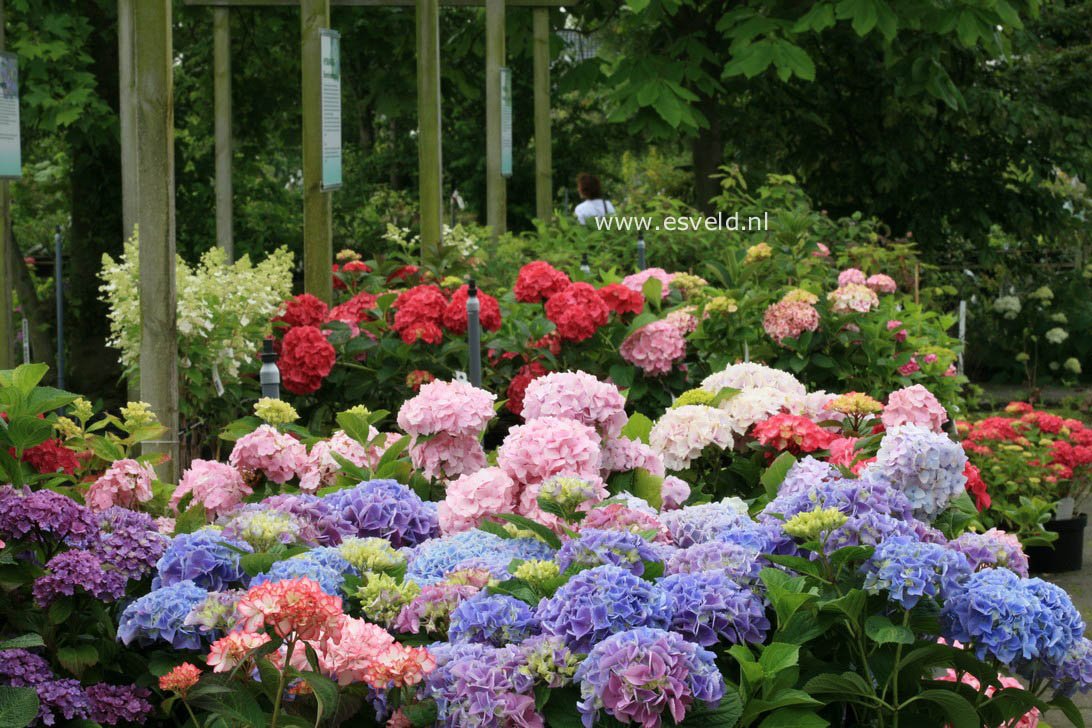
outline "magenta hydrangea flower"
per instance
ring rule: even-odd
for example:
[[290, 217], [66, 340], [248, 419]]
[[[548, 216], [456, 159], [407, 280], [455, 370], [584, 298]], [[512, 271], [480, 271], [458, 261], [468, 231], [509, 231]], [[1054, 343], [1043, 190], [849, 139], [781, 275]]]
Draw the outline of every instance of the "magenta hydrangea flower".
[[262, 425], [253, 432], [238, 439], [229, 457], [230, 465], [242, 471], [258, 471], [274, 483], [283, 484], [297, 475], [306, 457], [306, 449], [304, 445], [289, 435], [282, 433], [270, 425]]
[[892, 429], [898, 426], [909, 424], [921, 426], [938, 433], [942, 431], [944, 423], [949, 419], [946, 411], [934, 395], [920, 383], [891, 392], [881, 415], [881, 419], [886, 429]]
[[90, 487], [85, 498], [86, 505], [94, 512], [101, 512], [115, 505], [133, 509], [137, 504], [149, 501], [152, 497], [151, 481], [155, 478], [155, 471], [150, 464], [142, 464], [133, 459], [125, 458], [113, 462], [109, 467]]
[[626, 422], [625, 399], [615, 385], [602, 381], [584, 371], [571, 372], [553, 372], [532, 380], [526, 387], [522, 415], [526, 421], [544, 417], [557, 417], [575, 420], [593, 428], [607, 439], [617, 438]]
[[646, 376], [657, 376], [670, 373], [675, 363], [686, 356], [686, 342], [683, 334], [675, 324], [665, 318], [645, 325], [626, 338], [619, 348], [619, 352], [624, 360], [638, 367]]
[[668, 273], [664, 269], [656, 267], [652, 267], [627, 276], [622, 280], [622, 284], [632, 290], [643, 293], [643, 287], [646, 281], [651, 278], [657, 278], [661, 283], [661, 298], [666, 299], [670, 292], [670, 284], [674, 278], [674, 274]]
[[474, 472], [486, 466], [486, 455], [476, 435], [451, 435], [441, 432], [420, 443], [415, 443], [410, 446], [410, 455], [413, 465], [428, 477], [434, 479], [456, 478]]
[[593, 428], [575, 420], [550, 416], [534, 418], [523, 425], [512, 427], [497, 453], [497, 464], [514, 480], [523, 485], [536, 484], [553, 475], [566, 474], [581, 476], [598, 476], [601, 457], [600, 439]]
[[151, 695], [150, 690], [133, 685], [110, 685], [103, 682], [85, 687], [85, 693], [90, 702], [89, 716], [91, 720], [101, 724], [114, 725], [121, 723], [142, 723], [153, 712], [154, 707], [148, 699]]
[[244, 480], [238, 469], [226, 464], [215, 461], [196, 459], [185, 472], [171, 496], [170, 505], [176, 510], [182, 499], [188, 494], [192, 494], [194, 504], [203, 504], [210, 519], [214, 519], [234, 509], [248, 496], [252, 493], [252, 489]]
[[463, 381], [446, 381], [436, 380], [422, 386], [417, 395], [403, 403], [397, 415], [398, 426], [409, 435], [424, 436], [443, 433], [453, 436], [478, 436], [495, 414], [493, 406], [497, 396]]
[[[360, 467], [370, 466], [374, 465], [366, 447], [339, 429], [328, 440], [320, 440], [314, 444], [301, 464], [300, 473], [300, 489], [307, 493], [313, 493], [320, 488], [333, 485], [337, 474], [342, 468], [334, 458], [333, 453]], [[369, 439], [378, 436], [378, 431], [370, 427]]]
[[838, 286], [845, 286], [850, 283], [863, 285], [866, 284], [866, 276], [862, 271], [856, 268], [849, 268], [840, 272], [838, 276]]

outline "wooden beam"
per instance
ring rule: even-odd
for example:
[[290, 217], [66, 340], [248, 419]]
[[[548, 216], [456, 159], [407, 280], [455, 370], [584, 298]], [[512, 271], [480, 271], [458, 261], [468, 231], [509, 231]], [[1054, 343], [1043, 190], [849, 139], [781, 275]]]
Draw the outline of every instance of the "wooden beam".
[[234, 261], [233, 236], [232, 145], [232, 102], [231, 95], [230, 10], [226, 7], [215, 7], [213, 13], [214, 67], [215, 171], [216, 236], [217, 245], [225, 250], [229, 262]]
[[302, 72], [302, 137], [304, 217], [304, 283], [305, 291], [328, 303], [332, 302], [332, 219], [331, 196], [321, 190], [322, 168], [322, 121], [321, 92], [322, 74], [319, 30], [330, 26], [329, 0], [301, 0]]
[[144, 443], [144, 452], [167, 452], [171, 459], [156, 471], [165, 482], [175, 482], [178, 464], [178, 396], [176, 322], [173, 115], [172, 0], [140, 0], [133, 5], [134, 51], [134, 71], [136, 86], [137, 187], [140, 191], [139, 220], [139, 266], [141, 322], [140, 377], [141, 399], [149, 404], [167, 430], [161, 441]]
[[136, 111], [137, 107], [134, 69], [133, 8], [134, 0], [118, 0], [119, 94], [122, 194], [122, 240], [131, 236], [136, 225], [139, 206], [139, 193], [136, 180], [137, 175], [136, 158], [138, 144], [136, 134]]
[[[182, 0], [188, 6], [249, 7], [278, 6], [299, 6], [301, 0]], [[416, 5], [417, 0], [329, 0], [331, 6], [356, 6], [360, 7], [403, 6], [411, 7]], [[551, 7], [572, 6], [578, 4], [580, 0], [509, 0], [506, 4], [513, 7]], [[486, 5], [486, 0], [439, 0], [440, 5], [446, 7], [482, 7]]]
[[[9, 181], [0, 181], [0, 245], [0, 369], [12, 369], [15, 365], [12, 306], [12, 273], [16, 258], [12, 252], [9, 186]], [[0, 0], [0, 51], [4, 51], [6, 47], [4, 0]]]
[[506, 190], [505, 181], [501, 173], [501, 79], [500, 68], [504, 65], [505, 53], [505, 0], [487, 0], [486, 7], [485, 95], [486, 111], [486, 223], [492, 228], [493, 241], [506, 230]]
[[534, 105], [535, 173], [536, 217], [549, 222], [553, 212], [552, 189], [552, 163], [550, 101], [550, 47], [549, 8], [536, 6], [533, 10], [533, 71]]
[[417, 31], [417, 76], [420, 222], [421, 236], [421, 258], [423, 264], [438, 262], [442, 235], [443, 202], [442, 195], [442, 157], [439, 34], [439, 4], [437, 0], [418, 0], [416, 9]]

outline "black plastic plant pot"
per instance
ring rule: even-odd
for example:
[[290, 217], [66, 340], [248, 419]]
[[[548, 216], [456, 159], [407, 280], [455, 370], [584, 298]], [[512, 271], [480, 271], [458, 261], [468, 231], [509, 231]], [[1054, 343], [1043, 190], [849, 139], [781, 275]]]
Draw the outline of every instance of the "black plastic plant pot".
[[1058, 538], [1051, 545], [1030, 547], [1026, 549], [1030, 571], [1036, 573], [1059, 573], [1080, 570], [1083, 564], [1084, 533], [1088, 518], [1085, 512], [1074, 518], [1049, 521], [1045, 526], [1046, 530], [1058, 533]]

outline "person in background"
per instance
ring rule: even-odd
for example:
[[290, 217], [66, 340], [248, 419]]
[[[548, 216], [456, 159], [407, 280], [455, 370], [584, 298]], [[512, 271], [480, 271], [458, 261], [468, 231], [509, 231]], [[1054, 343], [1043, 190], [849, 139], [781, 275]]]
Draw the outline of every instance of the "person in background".
[[581, 173], [577, 179], [578, 192], [583, 200], [573, 211], [580, 224], [586, 224], [587, 219], [611, 216], [616, 214], [615, 209], [609, 200], [603, 198], [600, 181], [596, 176], [586, 173]]

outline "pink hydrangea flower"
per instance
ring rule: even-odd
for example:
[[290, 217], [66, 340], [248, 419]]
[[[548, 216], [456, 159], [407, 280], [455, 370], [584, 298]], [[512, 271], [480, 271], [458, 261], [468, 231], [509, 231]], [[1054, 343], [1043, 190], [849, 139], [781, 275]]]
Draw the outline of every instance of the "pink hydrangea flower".
[[830, 257], [831, 253], [830, 248], [825, 244], [820, 242], [816, 244], [817, 250], [812, 252], [813, 257], [823, 258]]
[[234, 669], [241, 662], [248, 652], [270, 641], [269, 635], [263, 632], [241, 631], [233, 631], [211, 644], [210, 650], [206, 658], [207, 665], [213, 668], [213, 672], [227, 672]]
[[317, 582], [307, 577], [302, 577], [274, 582], [267, 582], [251, 587], [236, 605], [236, 612], [240, 618], [240, 625], [244, 632], [258, 632], [268, 625], [279, 637], [309, 640], [319, 640], [335, 628], [342, 613], [342, 601], [340, 597], [327, 595]]
[[843, 287], [849, 284], [853, 284], [866, 285], [866, 276], [861, 270], [854, 268], [847, 268], [839, 273], [838, 278], [838, 286]]
[[416, 396], [404, 402], [398, 413], [397, 420], [399, 426], [408, 434], [416, 436], [431, 435], [442, 432], [455, 436], [478, 436], [495, 414], [493, 406], [497, 396], [463, 381], [445, 381], [437, 380], [422, 386]]
[[578, 526], [580, 530], [589, 529], [626, 530], [639, 534], [646, 531], [655, 532], [652, 541], [669, 544], [673, 542], [669, 531], [655, 515], [629, 507], [621, 503], [612, 503], [607, 505], [590, 509]]
[[895, 331], [894, 336], [896, 342], [900, 343], [906, 340], [908, 333], [905, 328], [900, 328], [903, 322], [900, 320], [888, 320], [886, 326], [889, 331]]
[[322, 649], [331, 671], [341, 686], [362, 682], [376, 689], [415, 684], [436, 667], [436, 661], [424, 647], [406, 647], [394, 640], [393, 636], [380, 626], [343, 614], [338, 617], [337, 626], [322, 643]]
[[226, 464], [215, 461], [196, 459], [185, 472], [170, 499], [170, 506], [176, 511], [181, 500], [188, 494], [192, 494], [194, 504], [199, 503], [203, 505], [209, 518], [213, 519], [234, 509], [248, 496], [252, 494], [252, 489], [244, 480], [238, 469]]
[[293, 437], [279, 431], [271, 425], [262, 425], [252, 432], [240, 438], [236, 443], [229, 457], [229, 464], [243, 471], [257, 471], [263, 473], [267, 479], [275, 483], [282, 484], [293, 478], [299, 472], [306, 457], [306, 447]]
[[939, 433], [949, 418], [944, 408], [930, 391], [920, 384], [916, 384], [891, 393], [881, 415], [881, 419], [885, 427], [889, 430], [899, 425], [910, 424], [918, 425]]
[[467, 530], [480, 524], [487, 517], [498, 513], [514, 513], [520, 488], [500, 467], [487, 467], [462, 476], [448, 483], [444, 500], [439, 503], [437, 509], [440, 528], [444, 535]]
[[691, 491], [689, 484], [675, 476], [666, 476], [661, 486], [661, 510], [672, 510], [681, 508], [683, 503], [689, 498]]
[[[699, 324], [698, 318], [694, 314], [695, 309], [691, 306], [672, 311], [665, 316], [664, 320], [668, 321], [678, 329], [680, 334], [684, 336], [696, 330]], [[709, 314], [707, 310], [703, 317], [708, 318]]]
[[409, 449], [411, 460], [415, 468], [422, 471], [427, 477], [434, 479], [450, 479], [474, 472], [486, 466], [485, 453], [476, 435], [462, 435], [454, 436], [443, 432], [419, 443], [412, 443]]
[[910, 360], [906, 363], [896, 368], [899, 374], [904, 376], [908, 376], [920, 370], [920, 366], [914, 356], [911, 356]]
[[853, 437], [840, 437], [831, 441], [828, 447], [831, 456], [826, 460], [833, 465], [841, 465], [848, 468], [852, 466], [854, 458], [856, 454], [854, 448], [859, 438]]
[[511, 429], [497, 452], [497, 463], [513, 480], [523, 485], [537, 484], [554, 474], [571, 474], [581, 476], [598, 476], [601, 454], [599, 437], [593, 428], [578, 421], [559, 417], [547, 416], [534, 419]]
[[[333, 456], [333, 452], [360, 467], [374, 465], [366, 448], [344, 432], [339, 430], [330, 439], [316, 442], [302, 462], [300, 468], [300, 489], [311, 494], [322, 487], [334, 484], [336, 475], [342, 469]], [[369, 439], [380, 435], [374, 428], [370, 428]]]
[[831, 310], [837, 313], [848, 313], [853, 312], [866, 313], [880, 303], [875, 292], [861, 283], [850, 283], [841, 286], [828, 294], [827, 298], [832, 303]]
[[155, 476], [154, 470], [150, 464], [142, 464], [133, 459], [126, 458], [114, 461], [104, 473], [90, 486], [85, 499], [86, 504], [93, 512], [101, 512], [115, 505], [135, 509], [139, 503], [147, 502], [153, 498], [151, 483]]
[[865, 281], [865, 285], [877, 293], [894, 293], [897, 289], [897, 285], [894, 279], [885, 274], [874, 274]]
[[657, 476], [663, 476], [665, 472], [663, 460], [652, 448], [642, 442], [623, 437], [606, 440], [602, 446], [601, 474], [604, 478], [614, 472], [626, 472], [642, 468]]
[[164, 535], [171, 536], [175, 533], [176, 522], [174, 518], [166, 517], [159, 517], [155, 519], [155, 524], [158, 532]]
[[674, 277], [674, 274], [667, 273], [663, 268], [653, 267], [627, 276], [622, 280], [622, 284], [634, 291], [643, 292], [643, 287], [646, 281], [651, 278], [657, 278], [662, 283], [661, 294], [662, 299], [666, 299], [670, 291], [669, 286]]
[[923, 357], [924, 364], [932, 364], [936, 362], [938, 358], [937, 354], [929, 353]]
[[783, 340], [787, 338], [797, 339], [804, 331], [816, 331], [820, 323], [820, 317], [818, 311], [808, 303], [801, 301], [780, 301], [768, 307], [763, 315], [763, 327], [765, 331], [777, 344], [781, 345]]
[[625, 399], [615, 385], [601, 381], [589, 373], [579, 372], [553, 372], [534, 379], [526, 386], [522, 414], [527, 421], [543, 417], [560, 417], [574, 420], [594, 428], [606, 438], [617, 438], [628, 418], [624, 409]]
[[622, 358], [641, 369], [646, 375], [655, 376], [669, 373], [676, 361], [686, 357], [686, 342], [678, 327], [666, 319], [660, 319], [640, 328], [624, 340], [619, 349]]

